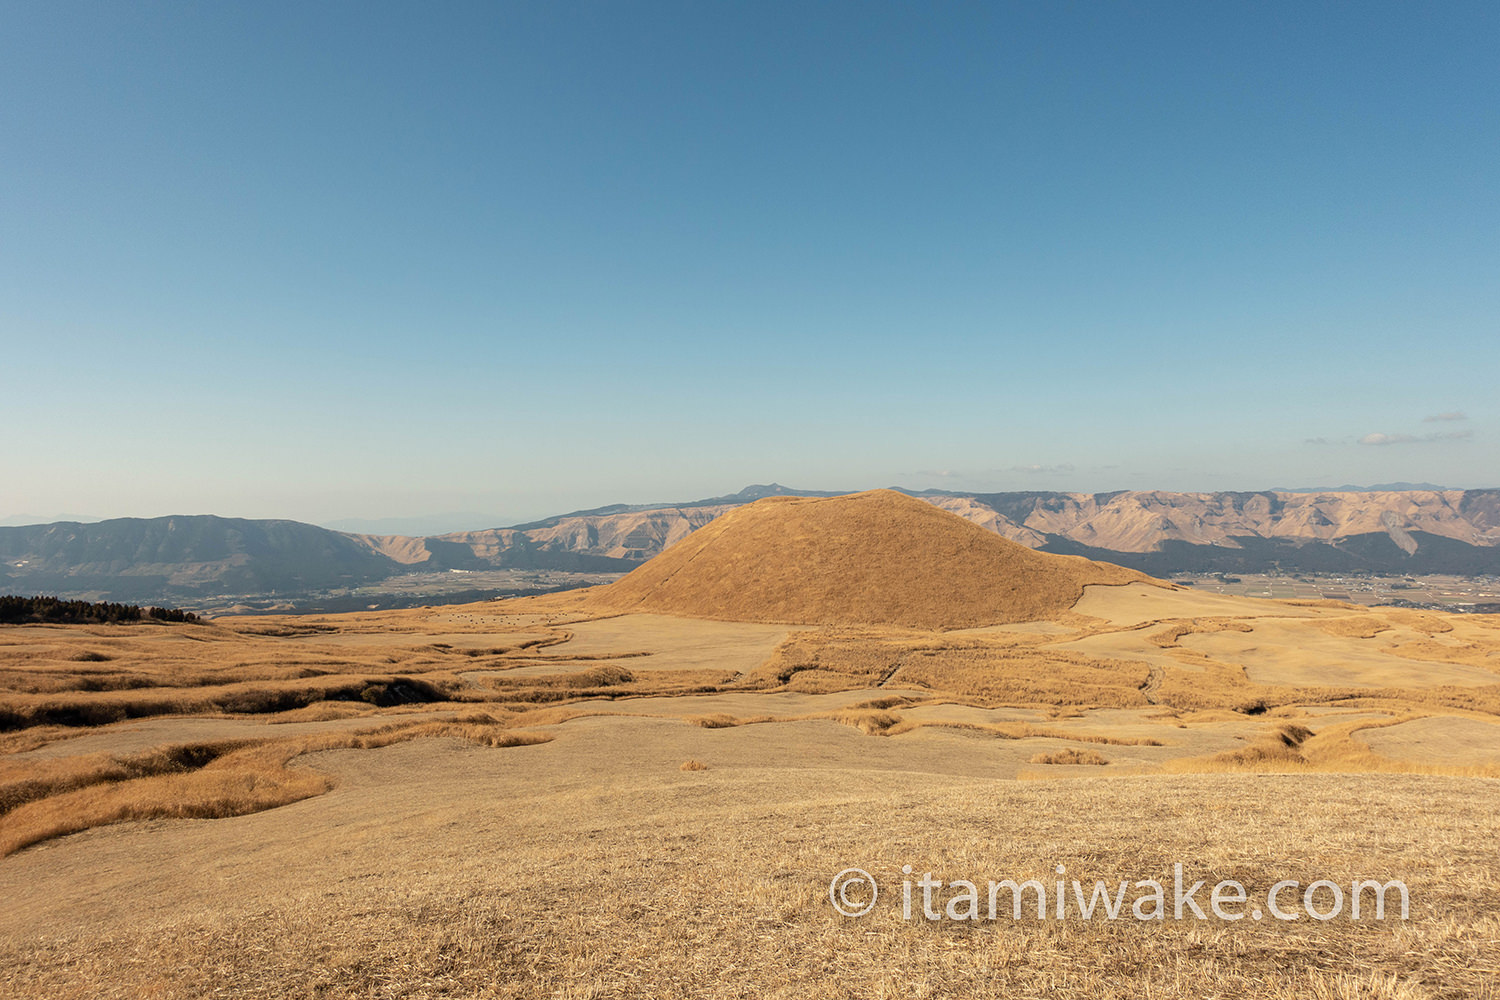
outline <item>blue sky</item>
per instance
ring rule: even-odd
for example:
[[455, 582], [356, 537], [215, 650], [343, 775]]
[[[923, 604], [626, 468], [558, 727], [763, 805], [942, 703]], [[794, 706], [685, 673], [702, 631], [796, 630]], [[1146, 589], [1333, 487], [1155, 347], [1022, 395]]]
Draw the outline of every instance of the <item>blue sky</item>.
[[0, 416], [15, 430], [0, 457], [0, 515], [207, 513], [323, 520], [476, 510], [510, 522], [597, 504], [700, 497], [772, 480], [804, 488], [1223, 489], [1425, 480], [1455, 486], [1500, 486], [1500, 60], [1500, 9], [1491, 4], [681, 4], [98, 3], [0, 3]]

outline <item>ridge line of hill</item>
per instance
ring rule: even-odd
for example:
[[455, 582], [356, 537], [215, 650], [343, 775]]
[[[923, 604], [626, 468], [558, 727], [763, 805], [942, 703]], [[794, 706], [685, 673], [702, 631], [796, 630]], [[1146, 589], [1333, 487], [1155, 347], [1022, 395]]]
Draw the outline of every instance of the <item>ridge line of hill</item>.
[[965, 518], [894, 490], [876, 490], [828, 498], [766, 498], [734, 509], [712, 525], [679, 542], [614, 584], [541, 599], [541, 606], [588, 611], [646, 611], [702, 619], [812, 625], [883, 625], [932, 630], [976, 627], [1045, 618], [1070, 610], [1090, 584], [1149, 582], [1141, 573], [1072, 556], [1040, 553], [988, 531]]
[[[498, 570], [604, 574], [627, 572], [728, 511], [768, 496], [826, 497], [840, 494], [789, 489], [773, 483], [714, 498], [668, 505], [623, 505], [567, 514], [520, 526], [426, 536], [374, 535], [341, 532], [285, 519], [252, 519], [191, 515], [0, 527], [0, 591], [190, 605], [201, 595], [284, 595], [352, 588], [412, 573]], [[1029, 548], [1116, 563], [1156, 576], [1184, 573], [1280, 572], [1500, 575], [1500, 489], [1328, 493], [1115, 491], [1111, 493], [894, 491], [917, 497]]]

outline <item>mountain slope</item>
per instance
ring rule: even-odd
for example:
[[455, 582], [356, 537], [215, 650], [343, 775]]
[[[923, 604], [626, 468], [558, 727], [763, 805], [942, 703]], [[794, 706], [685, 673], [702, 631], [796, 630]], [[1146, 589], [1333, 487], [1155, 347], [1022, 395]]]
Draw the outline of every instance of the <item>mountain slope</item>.
[[[347, 534], [292, 521], [247, 520], [200, 515], [0, 528], [0, 591], [156, 603], [190, 603], [198, 595], [286, 595], [358, 586], [405, 574], [494, 569], [626, 573], [734, 509], [772, 495], [829, 496], [769, 484], [722, 497], [671, 505], [619, 505], [567, 514], [526, 525], [427, 537]], [[1172, 493], [1140, 490], [1098, 494], [1065, 493], [923, 494], [922, 499], [1015, 543], [1044, 552], [1082, 555], [1160, 576], [1181, 572], [1500, 573], [1500, 490], [1416, 490], [1306, 493]]]
[[1500, 490], [1466, 491], [1425, 491], [1291, 494], [1287, 493], [1176, 493], [1128, 491], [1104, 494], [977, 494], [972, 500], [990, 508], [1011, 525], [1087, 546], [1121, 552], [1157, 551], [1168, 540], [1194, 544], [1235, 544], [1234, 539], [1248, 537], [1325, 541], [1365, 534], [1388, 534], [1400, 547], [1410, 549], [1401, 533], [1418, 531], [1486, 548], [1500, 544]]
[[[1500, 490], [1309, 493], [1172, 493], [1142, 490], [1105, 493], [912, 494], [1015, 542], [1041, 551], [1082, 554], [1159, 575], [1188, 570], [1350, 572], [1445, 572], [1465, 574], [1500, 572]], [[441, 541], [467, 547], [482, 561], [490, 563], [515, 546], [556, 557], [563, 552], [638, 562], [650, 558], [691, 531], [775, 487], [752, 487], [732, 497], [652, 508], [616, 507], [572, 514], [517, 528], [441, 536]], [[420, 546], [402, 561], [431, 559]], [[790, 491], [783, 495], [822, 496]]]
[[0, 557], [6, 589], [45, 592], [103, 591], [118, 599], [146, 599], [166, 593], [220, 592], [261, 593], [346, 586], [388, 576], [391, 564], [349, 536], [293, 521], [222, 518], [206, 514], [147, 519], [123, 518], [87, 524], [68, 522], [36, 526], [0, 528]]

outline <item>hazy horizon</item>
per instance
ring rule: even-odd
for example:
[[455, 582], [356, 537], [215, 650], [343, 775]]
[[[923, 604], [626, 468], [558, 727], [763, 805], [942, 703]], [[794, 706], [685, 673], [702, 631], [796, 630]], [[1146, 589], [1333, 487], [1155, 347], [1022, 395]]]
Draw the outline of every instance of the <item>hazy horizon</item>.
[[[92, 523], [123, 517], [147, 518], [201, 515], [299, 521], [335, 530], [358, 534], [428, 536], [515, 526], [591, 509], [613, 505], [667, 505], [701, 501], [734, 494], [757, 484], [748, 484], [732, 490], [722, 489], [691, 496], [655, 496], [648, 499], [610, 500], [595, 504], [536, 512], [523, 516], [457, 511], [428, 511], [373, 517], [299, 517], [281, 513], [253, 514], [209, 510], [167, 509], [152, 513], [35, 515], [25, 514], [0, 515], [0, 527], [66, 522]], [[1492, 489], [1496, 486], [1397, 482], [1385, 484], [1336, 483], [1280, 485], [1237, 490], [1192, 490], [1160, 491], [1187, 493], [1240, 492], [1286, 492], [1299, 493], [1349, 491]], [[778, 484], [792, 491], [849, 493], [882, 488], [910, 489], [914, 492], [937, 490], [959, 493], [999, 493], [1028, 491], [930, 487], [914, 488], [893, 484], [854, 487]], [[1114, 490], [1055, 489], [1046, 492], [1097, 494], [1118, 492]]]
[[510, 524], [599, 505], [698, 498], [772, 480], [804, 488], [1198, 491], [1400, 481], [1489, 486], [1500, 469], [1495, 381], [1500, 365], [1500, 133], [1493, 5], [1078, 8], [1008, 4], [934, 12], [886, 5], [295, 5], [160, 7], [67, 2], [14, 8], [0, 46], [7, 152], [1, 159], [0, 330], [9, 365], [0, 415], [14, 429], [0, 469], [0, 516], [82, 511], [103, 517], [199, 512], [320, 522], [481, 514]]

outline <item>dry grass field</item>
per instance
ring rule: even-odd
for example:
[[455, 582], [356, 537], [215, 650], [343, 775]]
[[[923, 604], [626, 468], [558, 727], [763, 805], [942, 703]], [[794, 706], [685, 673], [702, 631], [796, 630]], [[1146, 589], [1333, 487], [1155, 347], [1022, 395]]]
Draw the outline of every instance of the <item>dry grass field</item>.
[[[1013, 563], [1009, 548], [976, 552], [944, 522], [912, 528], [904, 503], [864, 494], [862, 521], [825, 574], [804, 522], [790, 524], [775, 598], [749, 587], [739, 621], [722, 581], [769, 560], [770, 521], [689, 536], [690, 556], [594, 592], [445, 608], [314, 617], [224, 618], [204, 624], [0, 627], [0, 994], [9, 997], [1093, 997], [1462, 998], [1500, 995], [1500, 620], [1318, 602], [1281, 602], [1196, 593], [1077, 560]], [[1261, 899], [1276, 881], [1402, 880], [1411, 892], [1408, 920], [1084, 919], [1080, 915], [964, 920], [938, 902], [940, 920], [902, 916], [903, 880], [1053, 880], [1171, 881], [1177, 863], [1196, 881], [1238, 880]], [[868, 870], [881, 892], [866, 916], [840, 916], [829, 897], [830, 879], [850, 866]], [[901, 552], [935, 532], [944, 557], [923, 566], [889, 550], [880, 518], [894, 518]], [[825, 516], [838, 505], [782, 501], [742, 509]], [[1005, 586], [962, 586], [971, 574], [1007, 573]]]

